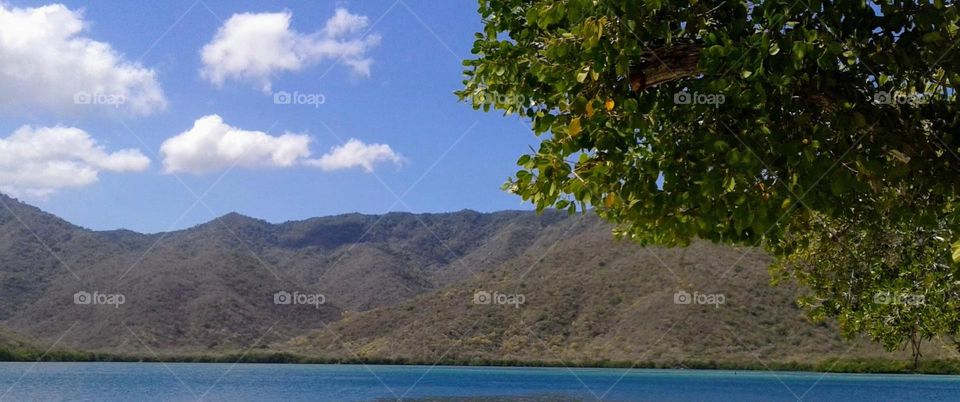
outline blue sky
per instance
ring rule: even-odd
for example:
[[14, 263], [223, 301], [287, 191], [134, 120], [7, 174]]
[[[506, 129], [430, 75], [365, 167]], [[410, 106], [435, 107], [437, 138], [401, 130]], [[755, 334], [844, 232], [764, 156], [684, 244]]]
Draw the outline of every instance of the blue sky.
[[[32, 78], [32, 65], [20, 65], [23, 74], [1, 78], [25, 80], [20, 86], [0, 84], [0, 137], [8, 137], [25, 125], [32, 127], [19, 137], [40, 136], [41, 128], [59, 128], [46, 134], [56, 136], [65, 128], [81, 129], [105, 154], [134, 149], [150, 161], [147, 167], [137, 158], [93, 163], [97, 180], [73, 185], [44, 184], [41, 192], [26, 188], [29, 174], [15, 169], [35, 163], [26, 152], [4, 165], [0, 155], [0, 169], [14, 169], [0, 186], [25, 201], [82, 226], [95, 229], [127, 228], [148, 233], [188, 227], [232, 211], [274, 222], [353, 212], [376, 214], [392, 211], [436, 212], [472, 209], [483, 211], [529, 208], [517, 197], [502, 191], [499, 186], [516, 170], [515, 159], [538, 142], [521, 119], [473, 110], [453, 95], [463, 81], [461, 58], [469, 58], [474, 33], [482, 28], [474, 1], [261, 1], [175, 0], [167, 1], [63, 2], [66, 11], [84, 22], [84, 29], [69, 36], [108, 45], [119, 59], [114, 64], [141, 73], [152, 72], [153, 78], [130, 78], [118, 84], [118, 79], [96, 78], [120, 87], [147, 83], [160, 87], [162, 98], [127, 99], [124, 107], [67, 107], [37, 95], [56, 80]], [[213, 163], [215, 150], [197, 148], [182, 166], [212, 163], [210, 169], [171, 168], [176, 161], [161, 151], [164, 142], [191, 129], [199, 118], [217, 114], [229, 128], [271, 136], [309, 136], [309, 156], [264, 160], [222, 158], [231, 168]], [[294, 68], [272, 67], [269, 74], [258, 73], [256, 63], [238, 67], [229, 60], [208, 61], [203, 53], [234, 15], [289, 15], [289, 31], [300, 41], [291, 48], [308, 54]], [[363, 144], [389, 146], [389, 155], [370, 163], [371, 171], [360, 165], [314, 162], [351, 138]], [[341, 8], [348, 23], [341, 40], [367, 44], [361, 52], [330, 56], [341, 50], [324, 41], [326, 23]], [[322, 94], [323, 105], [275, 104], [273, 93]], [[231, 40], [228, 29], [220, 55], [237, 55], [237, 47], [257, 47], [261, 35]], [[11, 10], [27, 11], [53, 3], [29, 1], [0, 2], [11, 19]], [[147, 99], [142, 109], [126, 108], [139, 100]], [[37, 60], [62, 56], [43, 53]]]

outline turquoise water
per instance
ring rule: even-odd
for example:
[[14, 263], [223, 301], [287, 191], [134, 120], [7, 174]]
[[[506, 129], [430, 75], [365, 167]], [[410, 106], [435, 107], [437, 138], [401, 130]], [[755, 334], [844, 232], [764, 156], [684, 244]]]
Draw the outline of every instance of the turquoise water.
[[117, 400], [182, 401], [202, 399], [212, 401], [258, 400], [295, 401], [304, 400], [337, 401], [418, 400], [535, 401], [603, 400], [616, 401], [819, 401], [960, 401], [960, 376], [848, 375], [782, 372], [737, 372], [727, 371], [519, 368], [329, 365], [102, 363], [0, 363], [0, 392], [6, 392], [0, 399], [13, 401], [36, 400]]

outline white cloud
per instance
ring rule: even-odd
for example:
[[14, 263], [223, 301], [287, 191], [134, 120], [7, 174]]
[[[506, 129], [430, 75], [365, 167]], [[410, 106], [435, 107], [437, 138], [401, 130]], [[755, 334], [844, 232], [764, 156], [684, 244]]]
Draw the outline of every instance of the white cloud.
[[164, 141], [160, 151], [164, 159], [165, 170], [170, 173], [185, 172], [200, 174], [230, 167], [235, 165], [243, 167], [289, 167], [294, 165], [302, 158], [308, 157], [310, 139], [307, 135], [291, 134], [271, 136], [263, 132], [244, 130], [225, 124], [219, 115], [208, 115], [196, 120], [192, 128]]
[[334, 16], [327, 20], [323, 32], [326, 37], [339, 37], [345, 34], [352, 34], [358, 32], [369, 25], [369, 17], [353, 14], [342, 8], [338, 8], [335, 12]]
[[339, 59], [356, 73], [363, 76], [369, 76], [372, 59], [367, 56], [368, 51], [380, 43], [380, 35], [359, 35], [360, 31], [369, 25], [369, 19], [365, 16], [353, 14], [339, 7], [322, 30], [309, 34], [296, 32], [290, 28], [291, 12], [271, 13], [250, 13], [234, 14], [221, 26], [213, 40], [201, 50], [203, 66], [200, 74], [218, 87], [229, 79], [252, 82], [266, 92], [271, 91], [271, 77], [280, 72], [301, 70], [305, 67], [325, 61]]
[[340, 170], [361, 167], [367, 172], [373, 172], [376, 164], [384, 162], [390, 162], [396, 165], [402, 165], [405, 160], [401, 155], [393, 151], [389, 145], [383, 144], [366, 144], [359, 140], [352, 138], [343, 145], [332, 147], [330, 151], [319, 158], [305, 161], [307, 165], [319, 167], [326, 171]]
[[0, 2], [0, 110], [17, 113], [38, 110], [60, 112], [120, 110], [135, 114], [144, 115], [166, 108], [166, 100], [153, 70], [142, 67], [139, 63], [127, 61], [107, 43], [96, 41], [83, 36], [86, 26], [82, 13], [57, 4], [34, 8], [11, 8]]
[[219, 115], [209, 115], [197, 119], [192, 128], [164, 141], [160, 149], [166, 173], [182, 172], [200, 174], [237, 166], [251, 168], [263, 167], [286, 168], [300, 165], [318, 167], [326, 171], [354, 168], [362, 168], [367, 172], [372, 172], [376, 164], [390, 162], [398, 165], [404, 163], [404, 158], [385, 144], [366, 144], [356, 139], [351, 139], [345, 144], [333, 147], [330, 151], [316, 159], [310, 159], [310, 136], [299, 134], [269, 135], [265, 132], [245, 130], [225, 124]]
[[23, 126], [8, 137], [0, 139], [0, 190], [16, 196], [23, 195], [38, 197], [46, 197], [63, 188], [87, 186], [98, 181], [98, 173], [102, 171], [123, 172], [146, 170], [151, 161], [139, 151], [134, 149], [127, 149], [109, 153], [83, 130], [71, 127], [41, 127]]

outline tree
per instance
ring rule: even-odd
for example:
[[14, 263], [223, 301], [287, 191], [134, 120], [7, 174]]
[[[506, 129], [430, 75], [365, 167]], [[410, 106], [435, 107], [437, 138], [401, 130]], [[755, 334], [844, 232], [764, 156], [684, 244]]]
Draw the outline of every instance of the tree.
[[[766, 247], [782, 258], [816, 249], [807, 242], [797, 243], [797, 230], [803, 228], [820, 237], [832, 229], [810, 224], [814, 219], [836, 225], [866, 225], [864, 235], [879, 236], [888, 219], [898, 228], [945, 228], [943, 246], [959, 240], [953, 206], [960, 188], [960, 139], [955, 88], [960, 83], [959, 10], [952, 2], [777, 1], [479, 0], [479, 11], [485, 25], [472, 47], [476, 58], [465, 62], [467, 79], [458, 95], [476, 108], [497, 109], [531, 119], [533, 132], [542, 138], [539, 148], [517, 161], [522, 168], [506, 187], [542, 209], [594, 210], [602, 217], [618, 224], [618, 234], [643, 243], [682, 245], [695, 238]], [[948, 258], [937, 263], [955, 267], [948, 254], [908, 249], [903, 251]], [[891, 193], [902, 196], [892, 208]]]
[[[910, 347], [917, 368], [921, 354], [920, 344], [937, 336], [955, 344], [960, 342], [960, 267], [951, 263], [948, 224], [916, 226], [908, 219], [879, 219], [878, 213], [868, 213], [850, 221], [842, 222], [810, 213], [806, 221], [793, 220], [791, 231], [782, 238], [780, 246], [791, 249], [770, 268], [776, 281], [792, 277], [810, 291], [798, 301], [816, 321], [832, 317], [838, 320], [843, 335], [849, 338], [863, 332], [889, 350]], [[909, 196], [893, 191], [886, 200], [885, 211], [876, 211], [881, 214], [900, 207], [900, 203]]]

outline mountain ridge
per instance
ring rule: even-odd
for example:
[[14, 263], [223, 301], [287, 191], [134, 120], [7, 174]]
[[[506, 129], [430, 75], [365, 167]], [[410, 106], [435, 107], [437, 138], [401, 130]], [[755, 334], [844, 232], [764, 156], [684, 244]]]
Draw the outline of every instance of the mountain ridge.
[[[81, 348], [110, 350], [130, 344], [130, 331], [115, 331], [127, 324], [141, 325], [146, 333], [140, 338], [156, 340], [158, 348], [204, 350], [221, 346], [241, 347], [259, 339], [270, 322], [278, 321], [278, 330], [296, 332], [338, 319], [342, 310], [362, 310], [391, 303], [436, 288], [439, 284], [467, 275], [459, 261], [468, 258], [517, 215], [531, 215], [523, 212], [484, 214], [471, 211], [420, 215], [397, 213], [381, 215], [347, 214], [274, 224], [234, 213], [187, 229], [151, 234], [119, 230], [95, 231], [73, 225], [61, 218], [11, 198], [6, 198], [0, 216], [0, 324], [15, 331], [48, 340], [62, 334], [76, 316], [92, 323], [65, 337], [65, 343]], [[274, 292], [300, 289], [327, 292], [327, 303], [313, 311], [280, 310], [271, 302]], [[125, 294], [129, 303], [113, 312], [69, 304], [71, 296], [79, 292], [111, 291]], [[241, 320], [253, 320], [263, 324], [248, 327]], [[112, 322], [113, 332], [95, 325]], [[229, 325], [219, 328], [213, 323], [226, 319]], [[540, 220], [527, 218], [527, 225]], [[143, 314], [153, 319], [139, 319]], [[453, 228], [469, 226], [470, 230]]]
[[27, 208], [56, 219], [82, 230], [99, 233], [114, 233], [114, 232], [147, 236], [159, 235], [173, 233], [193, 229], [197, 227], [234, 219], [258, 221], [271, 225], [285, 225], [325, 219], [335, 219], [353, 216], [377, 218], [392, 215], [428, 216], [437, 215], [474, 214], [529, 213], [534, 210], [516, 209], [509, 209], [484, 212], [468, 208], [452, 211], [434, 211], [417, 213], [406, 211], [390, 211], [382, 213], [372, 213], [350, 212], [327, 215], [313, 216], [303, 218], [280, 221], [271, 221], [242, 213], [238, 211], [231, 211], [214, 217], [207, 221], [198, 223], [184, 228], [153, 232], [141, 231], [123, 227], [104, 229], [95, 229], [86, 227], [62, 218], [53, 213], [12, 196], [0, 192], [0, 204], [14, 205]]
[[[464, 361], [559, 361], [612, 360], [669, 362], [687, 357], [741, 362], [756, 356], [773, 361], [814, 361], [847, 354], [860, 358], [894, 356], [861, 339], [849, 344], [841, 340], [833, 323], [811, 324], [792, 301], [801, 290], [791, 286], [769, 287], [767, 269], [771, 258], [760, 250], [698, 242], [687, 248], [644, 247], [612, 238], [610, 225], [591, 215], [524, 211], [431, 213], [345, 214], [274, 223], [233, 213], [187, 229], [150, 234], [119, 230], [93, 232], [14, 199], [2, 199], [5, 206], [0, 212], [0, 328], [42, 345], [60, 344], [74, 350], [141, 355], [153, 354], [237, 353], [255, 348], [320, 358], [425, 361], [454, 357]], [[727, 303], [712, 306], [678, 304], [674, 298], [683, 291], [689, 296], [722, 295]], [[524, 297], [522, 305], [476, 304], [479, 291], [494, 297]], [[122, 295], [124, 303], [99, 304], [89, 299], [118, 300]], [[942, 356], [942, 351], [928, 348], [927, 356]]]

